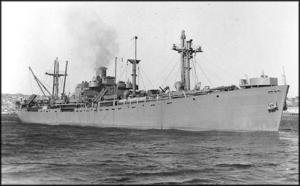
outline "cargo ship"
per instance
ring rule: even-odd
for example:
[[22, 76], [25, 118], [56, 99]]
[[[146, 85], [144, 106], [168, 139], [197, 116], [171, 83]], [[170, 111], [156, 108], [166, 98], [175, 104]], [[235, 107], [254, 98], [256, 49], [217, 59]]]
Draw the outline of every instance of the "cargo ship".
[[[193, 48], [192, 44], [193, 40], [186, 40], [185, 32], [181, 31], [180, 46], [173, 44], [172, 50], [178, 52], [180, 56], [180, 80], [174, 83], [174, 91], [169, 87], [146, 90], [140, 90], [136, 81], [137, 77], [137, 66], [141, 61], [136, 58], [136, 44], [138, 37], [134, 36], [135, 44], [135, 55], [134, 59], [126, 59], [132, 65], [132, 80], [127, 82], [123, 81], [116, 81], [116, 71], [114, 76], [106, 76], [107, 67], [99, 67], [96, 71], [95, 77], [91, 82], [84, 81], [77, 85], [73, 96], [66, 95], [65, 89], [68, 61], [67, 61], [64, 73], [59, 73], [59, 62], [57, 58], [54, 62], [54, 69], [52, 73], [45, 73], [53, 78], [53, 82], [52, 91], [51, 93], [35, 75], [30, 67], [29, 68], [33, 75], [40, 89], [44, 96], [40, 100], [36, 94], [31, 95], [28, 99], [22, 100], [16, 102], [17, 114], [20, 120], [24, 123], [33, 123], [55, 125], [73, 125], [103, 127], [112, 127], [142, 129], [173, 129], [195, 131], [278, 131], [283, 111], [286, 107], [285, 102], [289, 87], [289, 85], [278, 85], [278, 79], [263, 74], [259, 77], [240, 80], [239, 86], [234, 85], [214, 87], [205, 86], [201, 88], [201, 83], [196, 83], [195, 87], [191, 89], [190, 82], [191, 59], [198, 53], [203, 52], [201, 47]], [[59, 78], [64, 77], [63, 89], [61, 94], [59, 94]]]

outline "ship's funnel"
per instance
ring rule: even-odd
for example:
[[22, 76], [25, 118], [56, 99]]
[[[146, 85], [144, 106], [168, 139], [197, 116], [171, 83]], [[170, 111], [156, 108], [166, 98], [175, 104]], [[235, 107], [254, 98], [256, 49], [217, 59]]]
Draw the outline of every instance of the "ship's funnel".
[[181, 38], [182, 40], [186, 39], [185, 32], [185, 30], [182, 30], [181, 34]]
[[102, 78], [105, 78], [106, 76], [106, 72], [107, 68], [105, 67], [99, 67], [96, 72], [96, 77], [99, 76]]

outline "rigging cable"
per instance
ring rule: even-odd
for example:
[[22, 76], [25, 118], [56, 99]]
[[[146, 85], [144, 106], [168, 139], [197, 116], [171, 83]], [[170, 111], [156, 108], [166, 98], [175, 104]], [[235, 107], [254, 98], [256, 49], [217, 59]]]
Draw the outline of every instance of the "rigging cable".
[[[171, 82], [174, 82], [174, 84], [178, 76], [179, 78], [180, 76], [180, 68], [176, 68], [178, 69], [176, 70], [173, 78], [172, 79], [173, 81]], [[177, 67], [178, 67], [178, 66], [177, 65]]]
[[[173, 63], [166, 63], [168, 64], [164, 66], [164, 67], [160, 72], [160, 74], [163, 74], [167, 69], [171, 69], [168, 67]], [[171, 60], [168, 61], [174, 61], [174, 58], [173, 60], [174, 56]], [[163, 78], [162, 77], [162, 79], [163, 79]]]
[[142, 73], [140, 77], [144, 88], [144, 90], [146, 90], [145, 84], [142, 77]]
[[174, 63], [174, 65], [170, 72], [169, 73], [166, 78], [164, 78], [163, 84], [166, 84], [166, 82], [168, 79], [171, 73], [175, 71], [174, 70], [177, 65], [177, 63]]
[[154, 86], [151, 81], [148, 77], [146, 73], [144, 72], [142, 68], [139, 69], [144, 73], [144, 74], [147, 79], [153, 87], [154, 87]]
[[[194, 86], [196, 83], [196, 76], [194, 71], [192, 69], [191, 76], [193, 76], [193, 78], [192, 78]], [[194, 67], [192, 59], [191, 62]], [[192, 81], [191, 82], [191, 88], [192, 86]]]
[[237, 77], [232, 73], [228, 71], [224, 68], [219, 68], [224, 66], [219, 65], [214, 65], [213, 61], [208, 59], [207, 57], [204, 57], [206, 60], [207, 61], [212, 65], [214, 66], [212, 67], [216, 67], [213, 69], [216, 69], [218, 71], [222, 70], [221, 71], [220, 73], [216, 72], [214, 72], [216, 78], [217, 78], [224, 83], [226, 83], [226, 79], [229, 79], [225, 77], [223, 76], [224, 77], [219, 76], [225, 73], [224, 72], [229, 75], [232, 75], [229, 77], [236, 79], [240, 79]]
[[[204, 54], [203, 57], [207, 60], [205, 61], [209, 61], [210, 64], [216, 67], [216, 69], [218, 69], [225, 72], [229, 75], [232, 77], [230, 78], [239, 79], [239, 76], [238, 76], [231, 71], [225, 68], [226, 67], [227, 67], [226, 65], [222, 65], [222, 63], [220, 63], [216, 64], [214, 60], [208, 59]], [[226, 58], [222, 56], [224, 56], [224, 53], [218, 52], [220, 50], [216, 48], [212, 49], [215, 51], [213, 52], [217, 54], [217, 56], [221, 56], [222, 59], [224, 59]], [[235, 61], [234, 59], [233, 61]], [[222, 79], [224, 79], [223, 77]]]
[[214, 86], [213, 85], [210, 81], [206, 75], [206, 72], [205, 74], [204, 69], [203, 71], [199, 63], [196, 62], [196, 58], [195, 60], [195, 64], [196, 63], [203, 74], [210, 85], [210, 86]]
[[49, 79], [48, 81], [49, 76], [46, 76], [46, 79], [44, 81], [44, 85], [47, 87], [45, 88], [51, 89], [48, 83]]
[[195, 77], [195, 83], [199, 82], [199, 81], [196, 70], [195, 66], [195, 62], [196, 54], [195, 52], [194, 57], [192, 60], [193, 67], [195, 76], [194, 79]]

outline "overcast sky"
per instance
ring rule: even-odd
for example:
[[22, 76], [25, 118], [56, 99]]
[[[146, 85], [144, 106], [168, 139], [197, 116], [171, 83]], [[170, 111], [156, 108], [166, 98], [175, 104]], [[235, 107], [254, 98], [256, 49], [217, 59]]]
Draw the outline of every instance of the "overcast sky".
[[282, 84], [282, 74], [284, 66], [286, 77], [286, 81], [290, 85], [289, 96], [298, 96], [298, 52], [299, 48], [298, 29], [298, 2], [293, 2], [2, 2], [2, 40], [1, 79], [2, 93], [19, 93], [28, 94], [35, 93], [42, 94], [27, 67], [31, 66], [36, 75], [51, 89], [52, 78], [45, 75], [45, 71], [52, 71], [54, 58], [58, 57], [60, 64], [60, 70], [64, 71], [65, 61], [69, 60], [67, 83], [66, 88], [67, 92], [74, 92], [75, 86], [83, 80], [90, 81], [95, 74], [95, 68], [103, 65], [108, 67], [108, 75], [114, 75], [114, 57], [118, 56], [117, 80], [127, 80], [131, 75], [131, 65], [126, 66], [126, 59], [134, 57], [134, 42], [132, 38], [137, 34], [137, 58], [141, 59], [140, 68], [140, 88], [145, 89], [155, 88], [168, 85], [173, 89], [175, 81], [180, 80], [179, 63], [179, 54], [171, 50], [173, 42], [178, 45], [181, 31], [185, 30], [187, 39], [193, 38], [194, 46], [201, 46], [204, 52], [197, 55], [192, 64], [191, 81], [193, 87], [196, 81], [201, 81], [203, 86], [238, 85], [240, 78], [260, 76], [263, 69], [265, 74], [274, 77], [278, 77], [279, 84]]

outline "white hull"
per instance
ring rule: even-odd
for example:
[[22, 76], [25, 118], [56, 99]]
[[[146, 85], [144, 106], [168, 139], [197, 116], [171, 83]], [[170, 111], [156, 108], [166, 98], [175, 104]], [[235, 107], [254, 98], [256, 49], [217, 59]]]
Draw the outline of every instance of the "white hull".
[[[288, 85], [277, 86], [245, 89], [223, 92], [216, 92], [205, 95], [193, 96], [185, 98], [179, 98], [170, 100], [146, 102], [141, 102], [137, 104], [130, 104], [105, 107], [100, 107], [95, 111], [89, 110], [81, 112], [37, 112], [19, 111], [18, 115], [21, 121], [27, 123], [38, 123], [56, 125], [62, 124], [67, 125], [78, 125], [85, 126], [108, 127], [132, 128], [141, 129], [174, 129], [196, 131], [218, 130], [227, 131], [278, 131], [284, 104], [288, 89]], [[268, 111], [268, 104], [276, 102], [278, 109], [273, 112]]]

